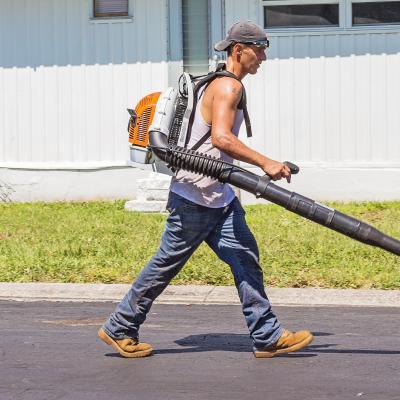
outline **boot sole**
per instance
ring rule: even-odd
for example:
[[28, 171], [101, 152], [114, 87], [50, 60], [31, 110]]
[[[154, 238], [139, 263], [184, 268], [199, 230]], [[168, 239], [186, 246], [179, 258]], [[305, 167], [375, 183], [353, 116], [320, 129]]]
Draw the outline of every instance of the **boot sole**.
[[140, 358], [149, 356], [153, 353], [153, 349], [151, 348], [147, 350], [143, 350], [134, 352], [127, 352], [121, 348], [115, 340], [106, 334], [106, 332], [102, 329], [98, 330], [98, 335], [101, 340], [107, 344], [112, 346], [120, 355], [126, 358]]
[[307, 346], [313, 341], [314, 337], [313, 335], [310, 335], [300, 342], [287, 348], [270, 351], [254, 351], [254, 356], [257, 358], [271, 358], [277, 355], [285, 353], [294, 352], [302, 349]]

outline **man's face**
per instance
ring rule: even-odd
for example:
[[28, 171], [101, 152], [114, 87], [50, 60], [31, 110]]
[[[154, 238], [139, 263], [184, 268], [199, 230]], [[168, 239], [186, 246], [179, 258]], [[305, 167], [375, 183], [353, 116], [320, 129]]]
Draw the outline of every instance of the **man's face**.
[[262, 62], [267, 59], [266, 54], [267, 46], [263, 45], [243, 44], [243, 47], [241, 51], [241, 57], [240, 62], [246, 69], [250, 74], [256, 74]]

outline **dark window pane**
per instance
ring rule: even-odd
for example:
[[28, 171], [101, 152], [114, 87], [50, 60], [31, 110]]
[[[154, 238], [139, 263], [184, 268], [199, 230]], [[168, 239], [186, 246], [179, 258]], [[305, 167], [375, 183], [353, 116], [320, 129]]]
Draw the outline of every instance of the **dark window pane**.
[[94, 0], [94, 17], [113, 16], [128, 16], [128, 0]]
[[393, 1], [389, 2], [379, 2], [357, 3], [352, 3], [352, 21], [353, 25], [373, 24], [392, 23], [400, 23], [400, 1]]
[[339, 26], [339, 8], [338, 4], [308, 4], [310, 5], [264, 6], [264, 28], [283, 27], [302, 27], [328, 25], [329, 26]]

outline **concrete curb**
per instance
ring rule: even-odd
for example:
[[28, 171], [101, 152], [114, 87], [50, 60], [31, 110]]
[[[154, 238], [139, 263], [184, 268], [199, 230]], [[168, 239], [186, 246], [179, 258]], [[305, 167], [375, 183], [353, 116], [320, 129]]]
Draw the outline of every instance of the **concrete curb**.
[[[359, 306], [382, 307], [400, 307], [400, 290], [378, 290], [295, 288], [268, 288], [267, 292], [272, 305], [291, 306]], [[81, 301], [90, 302], [119, 301], [130, 288], [130, 284], [79, 284], [57, 283], [16, 283], [0, 282], [0, 300], [31, 301]], [[240, 304], [235, 287], [227, 286], [212, 286], [190, 285], [178, 286], [170, 285], [156, 301], [161, 304]]]

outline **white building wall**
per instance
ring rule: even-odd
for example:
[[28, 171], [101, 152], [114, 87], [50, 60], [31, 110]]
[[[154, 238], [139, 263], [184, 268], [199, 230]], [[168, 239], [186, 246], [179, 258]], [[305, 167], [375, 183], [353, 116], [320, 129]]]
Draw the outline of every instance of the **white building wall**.
[[[162, 90], [177, 76], [182, 64], [180, 57], [179, 0], [130, 0], [130, 18], [110, 21], [92, 21], [92, 0], [1, 0], [0, 5], [0, 199], [3, 194], [16, 201], [108, 198], [136, 198], [136, 179], [146, 177], [148, 173], [124, 166], [129, 157], [127, 143], [127, 107], [133, 107], [140, 98], [149, 92]], [[296, 33], [270, 32], [271, 48], [268, 53], [269, 58], [257, 75], [246, 78], [250, 112], [255, 136], [249, 140], [251, 146], [277, 159], [295, 161], [302, 169], [301, 174], [293, 179], [291, 189], [318, 199], [391, 199], [400, 198], [400, 86], [400, 31], [381, 29], [367, 31], [338, 29], [330, 32]], [[225, 10], [213, 0], [210, 37], [213, 43], [221, 37], [221, 26], [228, 27], [237, 20], [252, 19], [262, 24], [262, 3], [258, 0], [224, 0]], [[256, 201], [253, 196], [242, 192], [242, 200], [247, 203]]]
[[264, 133], [255, 137], [254, 144], [263, 148], [270, 147], [273, 155], [277, 157], [290, 157], [301, 162], [352, 163], [400, 163], [400, 135], [398, 134], [400, 125], [400, 115], [397, 111], [400, 103], [400, 53], [391, 54], [390, 49], [400, 48], [400, 32], [375, 34], [341, 34], [298, 36], [273, 36], [269, 59], [262, 68], [260, 74], [246, 80], [249, 92], [249, 103], [255, 118], [255, 129]]
[[[11, 199], [26, 201], [34, 199], [51, 200], [58, 199], [131, 197], [135, 195], [133, 182], [142, 172], [129, 168], [122, 172], [121, 168], [129, 158], [126, 127], [128, 119], [127, 107], [134, 107], [139, 99], [150, 92], [162, 90], [168, 83], [167, 46], [167, 0], [133, 0], [129, 1], [131, 18], [103, 21], [92, 19], [93, 0], [2, 0], [0, 4], [0, 187], [11, 186], [14, 190]], [[95, 169], [103, 167], [119, 167], [114, 170], [93, 173]], [[90, 175], [79, 172], [86, 169], [91, 171]], [[115, 180], [120, 182], [117, 190]]]
[[[249, 142], [251, 146], [279, 160], [292, 160], [302, 166], [303, 172], [293, 179], [292, 189], [322, 199], [400, 199], [400, 115], [398, 111], [400, 102], [400, 29], [381, 29], [340, 29], [322, 32], [304, 32], [272, 31], [268, 33], [271, 44], [266, 61], [258, 74], [244, 79], [248, 92], [249, 110], [253, 124], [254, 136]], [[257, 21], [262, 25], [262, 11], [261, 2], [257, 0], [226, 0], [226, 27], [238, 20], [249, 19]], [[252, 200], [248, 195], [243, 194], [246, 201]]]

